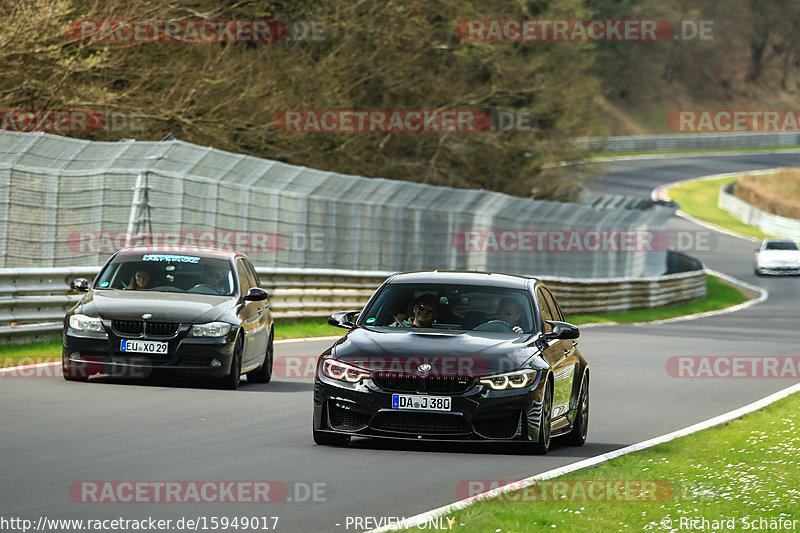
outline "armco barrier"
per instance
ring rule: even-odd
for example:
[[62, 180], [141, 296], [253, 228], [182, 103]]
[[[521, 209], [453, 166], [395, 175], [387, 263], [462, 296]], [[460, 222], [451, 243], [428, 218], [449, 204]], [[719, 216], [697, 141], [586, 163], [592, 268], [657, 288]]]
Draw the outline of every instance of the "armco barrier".
[[761, 210], [737, 197], [733, 194], [736, 182], [731, 182], [720, 189], [718, 200], [718, 207], [728, 212], [733, 216], [745, 223], [756, 227], [768, 234], [792, 239], [796, 241], [800, 240], [800, 220], [780, 216]]
[[[77, 267], [70, 268], [0, 269], [0, 342], [57, 334], [62, 326], [64, 314], [81, 296], [71, 291], [69, 285], [72, 279], [80, 277], [93, 278], [100, 267]], [[577, 279], [541, 276], [554, 292], [566, 314], [595, 313], [662, 306], [704, 297], [706, 293], [705, 272], [699, 263], [684, 256], [677, 255], [683, 265], [697, 267], [692, 270], [662, 276], [636, 279]], [[335, 311], [361, 308], [372, 293], [391, 273], [372, 271], [349, 271], [326, 269], [291, 269], [257, 268], [263, 286], [268, 290], [273, 314], [277, 320], [326, 317]]]
[[794, 148], [800, 144], [800, 135], [796, 132], [741, 132], [712, 134], [708, 133], [694, 134], [687, 133], [671, 134], [624, 136], [574, 139], [573, 143], [588, 150], [603, 153], [638, 152], [659, 152], [726, 149], [773, 148]]

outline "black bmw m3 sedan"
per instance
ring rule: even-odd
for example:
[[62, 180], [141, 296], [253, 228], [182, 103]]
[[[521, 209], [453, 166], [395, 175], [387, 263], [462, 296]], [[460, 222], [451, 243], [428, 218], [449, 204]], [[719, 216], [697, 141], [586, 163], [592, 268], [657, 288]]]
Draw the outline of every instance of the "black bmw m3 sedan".
[[361, 311], [340, 312], [332, 315], [328, 322], [350, 331], [319, 357], [315, 375], [313, 433], [316, 444], [346, 445], [353, 436], [420, 440], [512, 442], [525, 443], [534, 453], [547, 453], [552, 437], [560, 437], [569, 444], [580, 446], [586, 441], [589, 411], [589, 369], [578, 348], [579, 328], [563, 321], [562, 311], [549, 289], [536, 278], [494, 273], [433, 271], [395, 274], [382, 284]]

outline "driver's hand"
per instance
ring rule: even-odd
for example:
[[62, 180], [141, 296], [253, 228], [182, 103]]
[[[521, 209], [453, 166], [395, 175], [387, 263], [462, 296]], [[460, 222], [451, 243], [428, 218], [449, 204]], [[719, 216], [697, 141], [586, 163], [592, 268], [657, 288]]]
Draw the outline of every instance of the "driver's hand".
[[517, 325], [512, 327], [512, 330], [517, 333], [523, 333], [523, 329], [519, 326]]

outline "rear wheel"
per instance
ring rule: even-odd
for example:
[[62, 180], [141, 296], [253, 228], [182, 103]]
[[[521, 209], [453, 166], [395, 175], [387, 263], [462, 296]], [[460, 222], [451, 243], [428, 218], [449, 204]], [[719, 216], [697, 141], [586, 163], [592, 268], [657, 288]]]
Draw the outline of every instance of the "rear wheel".
[[222, 387], [229, 390], [234, 390], [238, 388], [240, 382], [241, 372], [241, 366], [244, 340], [241, 335], [237, 338], [232, 358], [230, 372], [221, 382]]
[[552, 386], [549, 380], [545, 383], [545, 389], [543, 395], [541, 418], [538, 440], [531, 444], [531, 452], [538, 454], [547, 454], [550, 446], [551, 435], [552, 393]]
[[248, 382], [259, 383], [266, 383], [270, 382], [272, 374], [274, 357], [273, 340], [274, 333], [271, 329], [269, 336], [267, 348], [264, 361], [260, 367], [246, 374], [247, 376]]
[[579, 395], [578, 411], [571, 431], [566, 435], [565, 440], [566, 443], [573, 446], [583, 446], [586, 440], [588, 431], [589, 415], [589, 378], [588, 373], [584, 378]]

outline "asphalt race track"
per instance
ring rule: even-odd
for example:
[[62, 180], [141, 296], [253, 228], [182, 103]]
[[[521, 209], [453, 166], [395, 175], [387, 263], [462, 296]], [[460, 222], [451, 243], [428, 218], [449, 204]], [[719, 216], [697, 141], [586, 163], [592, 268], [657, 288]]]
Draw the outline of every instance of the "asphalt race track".
[[[555, 446], [547, 457], [529, 456], [512, 449], [354, 440], [349, 448], [315, 447], [311, 438], [312, 379], [289, 377], [279, 358], [274, 381], [266, 385], [244, 383], [238, 391], [212, 390], [192, 383], [136, 382], [93, 380], [88, 384], [65, 382], [59, 377], [0, 377], [0, 461], [0, 516], [25, 518], [37, 522], [39, 518], [128, 519], [201, 517], [278, 516], [277, 532], [356, 531], [351, 517], [406, 517], [458, 500], [457, 487], [462, 480], [519, 479], [675, 430], [739, 407], [793, 384], [795, 379], [681, 379], [670, 377], [664, 368], [669, 357], [679, 355], [798, 355], [800, 278], [757, 278], [752, 271], [753, 242], [717, 234], [709, 250], [689, 251], [710, 267], [768, 289], [769, 301], [736, 313], [663, 325], [584, 328], [580, 349], [589, 362], [592, 376], [590, 431], [585, 448]], [[82, 481], [192, 481], [280, 481], [288, 490], [285, 501], [266, 504], [212, 504], [78, 503], [71, 498], [70, 487]], [[758, 154], [735, 156], [674, 158], [606, 163], [607, 177], [596, 187], [609, 192], [647, 196], [659, 184], [710, 174], [800, 164], [800, 154]], [[296, 356], [316, 356], [328, 343], [323, 340], [276, 345], [278, 357], [297, 362]], [[708, 231], [682, 219], [672, 218], [671, 229]]]

